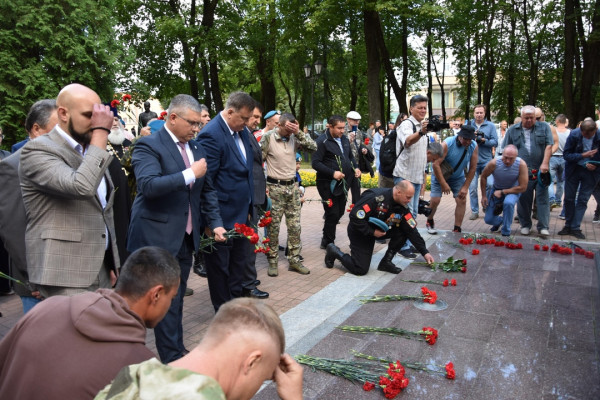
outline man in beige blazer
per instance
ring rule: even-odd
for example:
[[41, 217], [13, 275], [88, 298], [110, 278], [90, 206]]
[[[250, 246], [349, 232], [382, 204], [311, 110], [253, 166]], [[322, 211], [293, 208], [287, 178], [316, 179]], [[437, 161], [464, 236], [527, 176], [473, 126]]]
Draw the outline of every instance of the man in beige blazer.
[[70, 295], [103, 287], [111, 287], [120, 265], [116, 246], [112, 207], [113, 197], [113, 185], [107, 170], [112, 157], [106, 150], [107, 140], [114, 117], [108, 106], [102, 105], [99, 96], [92, 90], [80, 84], [71, 84], [62, 89], [57, 98], [58, 125], [49, 133], [25, 145], [21, 154], [19, 173], [27, 219], [26, 238], [27, 267], [30, 279], [44, 298], [56, 295]]

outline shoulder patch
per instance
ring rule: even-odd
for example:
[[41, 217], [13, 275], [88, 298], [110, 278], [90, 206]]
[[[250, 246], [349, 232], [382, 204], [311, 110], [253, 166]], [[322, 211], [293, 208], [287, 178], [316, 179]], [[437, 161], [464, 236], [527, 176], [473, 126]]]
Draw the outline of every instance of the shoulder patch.
[[365, 211], [361, 209], [357, 211], [356, 215], [358, 219], [364, 219], [366, 215]]
[[417, 225], [417, 224], [413, 217], [412, 218], [412, 214], [410, 212], [406, 214], [405, 213], [404, 217], [408, 224], [414, 229]]
[[366, 204], [362, 207], [364, 211], [368, 213], [369, 212], [371, 211], [370, 206], [367, 204]]

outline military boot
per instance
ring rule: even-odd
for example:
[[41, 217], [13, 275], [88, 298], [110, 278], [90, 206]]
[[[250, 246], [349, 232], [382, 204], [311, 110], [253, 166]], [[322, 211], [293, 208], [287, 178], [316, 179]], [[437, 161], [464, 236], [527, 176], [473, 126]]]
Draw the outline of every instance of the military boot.
[[272, 276], [273, 277], [278, 276], [278, 265], [277, 261], [273, 260], [274, 261], [269, 260], [268, 271], [268, 276]]
[[328, 268], [332, 268], [336, 259], [341, 260], [344, 255], [344, 253], [333, 243], [329, 243], [326, 248], [325, 265]]
[[300, 263], [294, 265], [290, 264], [288, 270], [291, 271], [295, 271], [303, 275], [305, 275], [310, 274], [310, 270], [306, 267], [304, 266]]
[[399, 273], [403, 270], [397, 267], [396, 267], [392, 260], [397, 251], [393, 250], [388, 249], [379, 264], [377, 269], [380, 271], [391, 272], [389, 273], [397, 274]]

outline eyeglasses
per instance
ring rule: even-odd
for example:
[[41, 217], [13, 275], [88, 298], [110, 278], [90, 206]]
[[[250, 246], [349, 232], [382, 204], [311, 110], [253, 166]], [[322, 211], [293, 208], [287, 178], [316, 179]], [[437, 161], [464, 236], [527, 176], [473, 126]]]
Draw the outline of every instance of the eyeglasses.
[[194, 128], [199, 128], [201, 123], [201, 122], [192, 121], [178, 115], [177, 116], [185, 121]]
[[534, 118], [538, 121], [540, 121], [541, 120], [541, 116], [539, 117]]

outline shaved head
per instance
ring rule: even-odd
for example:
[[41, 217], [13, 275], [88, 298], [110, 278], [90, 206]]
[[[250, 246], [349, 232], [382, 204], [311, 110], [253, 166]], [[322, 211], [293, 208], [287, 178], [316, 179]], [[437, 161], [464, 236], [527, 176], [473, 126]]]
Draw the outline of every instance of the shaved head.
[[100, 97], [92, 89], [80, 84], [70, 84], [63, 88], [59, 93], [56, 100], [60, 128], [66, 132], [77, 142], [85, 146], [91, 142], [91, 120], [94, 104], [101, 104]]

